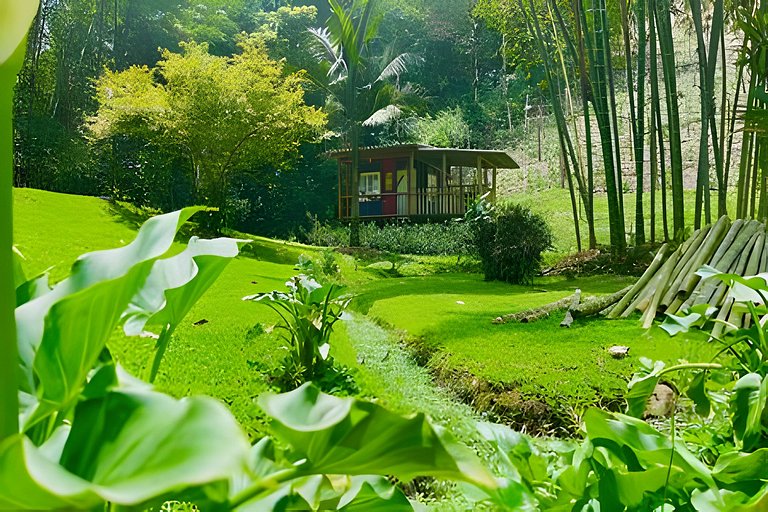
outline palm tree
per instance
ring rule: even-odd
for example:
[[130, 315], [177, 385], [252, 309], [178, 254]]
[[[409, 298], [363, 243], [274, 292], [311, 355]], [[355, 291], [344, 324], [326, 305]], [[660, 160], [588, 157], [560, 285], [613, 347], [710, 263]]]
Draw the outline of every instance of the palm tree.
[[401, 96], [398, 81], [411, 65], [422, 60], [411, 53], [402, 53], [389, 59], [389, 51], [378, 57], [372, 54], [371, 45], [377, 35], [381, 17], [374, 13], [375, 0], [329, 0], [331, 15], [325, 27], [310, 30], [324, 50], [322, 56], [327, 66], [326, 78], [315, 80], [328, 95], [328, 102], [336, 105], [344, 119], [343, 131], [347, 134], [352, 159], [351, 178], [352, 200], [351, 217], [350, 246], [359, 246], [359, 155], [362, 127], [385, 124], [401, 114], [397, 99]]

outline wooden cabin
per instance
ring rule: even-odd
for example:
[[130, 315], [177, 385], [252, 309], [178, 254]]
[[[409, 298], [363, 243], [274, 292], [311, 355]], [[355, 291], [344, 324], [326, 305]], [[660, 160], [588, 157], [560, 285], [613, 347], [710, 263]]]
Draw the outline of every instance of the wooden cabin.
[[[495, 200], [497, 176], [498, 169], [515, 169], [519, 167], [506, 151], [440, 148], [426, 145], [411, 144], [386, 147], [360, 149], [359, 187], [360, 217], [370, 219], [402, 218], [461, 217], [473, 201], [484, 194], [489, 193], [491, 200]], [[329, 155], [338, 160], [338, 214], [340, 219], [351, 218], [353, 196], [351, 188], [351, 156], [349, 151], [337, 151]]]

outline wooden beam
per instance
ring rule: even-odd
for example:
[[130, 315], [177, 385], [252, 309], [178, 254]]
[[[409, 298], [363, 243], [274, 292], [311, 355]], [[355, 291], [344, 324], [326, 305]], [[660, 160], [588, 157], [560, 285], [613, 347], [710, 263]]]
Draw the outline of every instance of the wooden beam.
[[338, 193], [339, 199], [338, 203], [339, 209], [339, 219], [341, 219], [341, 160], [336, 160], [339, 165], [339, 195]]
[[492, 173], [493, 171], [492, 178], [492, 192], [491, 194], [492, 200], [495, 204], [497, 192], [497, 169], [498, 168], [494, 167]]

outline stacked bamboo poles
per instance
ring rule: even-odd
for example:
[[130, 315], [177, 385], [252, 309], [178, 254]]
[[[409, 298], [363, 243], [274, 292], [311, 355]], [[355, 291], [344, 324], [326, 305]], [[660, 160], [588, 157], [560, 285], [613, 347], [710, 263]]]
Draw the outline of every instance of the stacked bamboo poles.
[[[728, 287], [724, 282], [715, 279], [703, 280], [695, 272], [705, 264], [722, 271], [747, 276], [768, 271], [768, 238], [765, 225], [757, 221], [737, 220], [732, 223], [724, 215], [715, 224], [698, 229], [681, 245], [669, 254], [669, 247], [666, 243], [659, 250], [649, 268], [622, 299], [607, 313], [609, 318], [625, 318], [637, 311], [642, 312], [643, 327], [650, 328], [658, 313], [671, 314], [682, 313], [694, 305], [708, 304], [719, 309], [717, 318], [728, 321], [738, 328], [750, 321], [741, 310], [733, 307], [733, 300], [728, 297]], [[713, 332], [713, 336], [720, 336], [723, 326], [718, 324]]]

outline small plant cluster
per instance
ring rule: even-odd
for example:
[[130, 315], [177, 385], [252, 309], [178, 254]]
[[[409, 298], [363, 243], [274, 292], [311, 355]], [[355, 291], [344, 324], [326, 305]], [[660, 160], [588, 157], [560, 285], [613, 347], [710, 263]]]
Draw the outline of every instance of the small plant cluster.
[[311, 273], [297, 275], [286, 282], [287, 292], [275, 291], [244, 297], [244, 300], [264, 303], [279, 315], [283, 322], [276, 327], [284, 331], [285, 348], [288, 353], [273, 375], [273, 382], [283, 391], [292, 390], [311, 380], [327, 391], [354, 393], [356, 388], [350, 374], [345, 368], [337, 367], [330, 355], [331, 343], [331, 336], [335, 324], [340, 320], [352, 297], [344, 294], [344, 288], [335, 284], [323, 285], [316, 278], [316, 269], [311, 260], [302, 257], [298, 267]]
[[[471, 234], [466, 224], [454, 222], [417, 224], [406, 221], [399, 221], [379, 226], [373, 223], [360, 224], [360, 243], [361, 247], [392, 253], [422, 255], [466, 255], [472, 252]], [[349, 227], [337, 224], [325, 224], [315, 221], [309, 231], [305, 233], [305, 238], [308, 243], [319, 246], [338, 247], [347, 247], [349, 240]]]
[[522, 205], [509, 205], [494, 207], [488, 202], [487, 194], [474, 203], [465, 216], [465, 223], [470, 227], [475, 248], [481, 260], [484, 274], [487, 280], [500, 280], [515, 284], [530, 284], [540, 270], [543, 252], [552, 248], [553, 238], [551, 230], [544, 219]]

